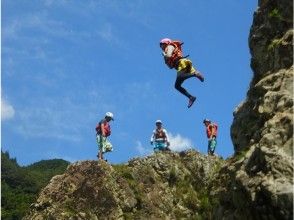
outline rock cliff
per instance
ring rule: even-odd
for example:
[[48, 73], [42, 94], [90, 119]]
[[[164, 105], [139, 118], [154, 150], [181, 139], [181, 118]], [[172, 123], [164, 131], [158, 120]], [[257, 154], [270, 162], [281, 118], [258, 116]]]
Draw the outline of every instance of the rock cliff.
[[234, 112], [234, 119], [231, 129], [231, 135], [235, 150], [235, 157], [227, 161], [227, 165], [221, 170], [214, 183], [215, 190], [212, 195], [219, 198], [220, 205], [214, 212], [214, 219], [293, 219], [293, 213], [293, 19], [293, 2], [284, 0], [259, 0], [259, 6], [254, 15], [253, 24], [250, 31], [249, 42], [250, 50], [252, 55], [251, 66], [254, 74], [248, 91], [246, 100], [238, 106]]
[[200, 217], [211, 218], [210, 213], [212, 213], [212, 204], [208, 197], [209, 185], [212, 178], [220, 168], [223, 162], [220, 158], [202, 155], [195, 151], [187, 151], [180, 153], [174, 153], [170, 152], [158, 153], [148, 157], [134, 159], [123, 165], [110, 165], [103, 161], [88, 161], [78, 162], [70, 165], [65, 173], [54, 177], [41, 193], [36, 203], [32, 204], [30, 213], [24, 218], [28, 220], [39, 219], [179, 219], [184, 218], [188, 219]]
[[293, 152], [292, 128], [293, 120], [292, 116], [293, 110], [293, 22], [292, 20], [293, 2], [284, 0], [280, 1], [276, 0], [260, 0], [258, 9], [254, 14], [253, 24], [250, 31], [249, 44], [252, 57], [251, 62], [251, 66], [254, 73], [247, 95], [246, 100], [238, 106], [234, 113], [234, 120], [231, 129], [231, 136], [235, 147], [235, 151], [243, 151], [256, 144], [279, 145], [286, 154], [292, 156]]

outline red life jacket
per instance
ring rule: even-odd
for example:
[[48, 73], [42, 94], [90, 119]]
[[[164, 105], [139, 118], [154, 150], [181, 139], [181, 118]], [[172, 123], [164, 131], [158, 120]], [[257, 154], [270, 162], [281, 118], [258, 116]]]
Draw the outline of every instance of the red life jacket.
[[155, 139], [166, 139], [166, 134], [163, 130], [163, 129], [158, 130], [160, 129], [156, 129], [155, 135]]
[[[218, 125], [216, 123], [213, 123], [209, 124], [206, 128], [207, 137], [210, 138], [212, 136], [217, 137], [217, 133]], [[213, 133], [212, 128], [214, 128], [214, 132]]]
[[104, 119], [102, 120], [97, 124], [95, 129], [97, 133], [98, 134], [102, 134], [101, 130], [101, 126], [103, 123], [104, 127], [104, 132], [106, 137], [110, 136], [111, 134], [111, 128], [109, 123]]
[[183, 43], [179, 41], [172, 41], [166, 46], [171, 45], [175, 48], [173, 52], [171, 57], [167, 58], [165, 58], [165, 62], [170, 68], [174, 68], [176, 67], [179, 60], [179, 59], [183, 58], [183, 55], [181, 46]]

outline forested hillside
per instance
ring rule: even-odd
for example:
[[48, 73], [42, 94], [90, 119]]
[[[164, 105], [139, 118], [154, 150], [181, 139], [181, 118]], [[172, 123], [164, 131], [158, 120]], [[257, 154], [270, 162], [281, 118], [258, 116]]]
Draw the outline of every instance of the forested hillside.
[[1, 152], [1, 215], [2, 219], [20, 219], [24, 216], [30, 205], [30, 204], [34, 202], [36, 197], [42, 188], [47, 185], [50, 179], [55, 175], [63, 173], [69, 164], [69, 162], [60, 159], [46, 160], [41, 161], [28, 166], [24, 167], [19, 166], [15, 158], [11, 158], [8, 152]]

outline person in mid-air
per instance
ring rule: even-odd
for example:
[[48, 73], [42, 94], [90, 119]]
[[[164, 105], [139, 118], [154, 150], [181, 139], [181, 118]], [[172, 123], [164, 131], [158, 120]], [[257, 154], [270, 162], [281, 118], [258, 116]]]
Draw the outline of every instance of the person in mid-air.
[[161, 120], [157, 120], [155, 124], [156, 124], [156, 129], [154, 129], [151, 138], [151, 142], [150, 142], [154, 147], [154, 151], [170, 151], [169, 147], [170, 145], [169, 138], [166, 129], [163, 128]]
[[204, 119], [203, 122], [206, 128], [206, 132], [208, 140], [208, 154], [213, 155], [217, 144], [217, 139], [216, 141], [217, 135], [218, 125], [216, 123], [210, 122], [212, 121], [208, 119]]
[[166, 65], [171, 69], [173, 68], [177, 70], [177, 76], [175, 84], [175, 88], [189, 99], [188, 108], [190, 108], [193, 104], [196, 99], [196, 97], [191, 95], [186, 89], [181, 86], [183, 82], [187, 79], [193, 77], [197, 77], [202, 83], [204, 80], [204, 78], [199, 71], [194, 68], [190, 59], [187, 59], [188, 56], [185, 57], [183, 56], [182, 47], [181, 47], [183, 43], [179, 41], [175, 41], [168, 38], [165, 38], [160, 41], [160, 46], [162, 50], [162, 54], [163, 54]]
[[95, 129], [96, 131], [96, 140], [98, 145], [98, 149], [99, 151], [97, 156], [99, 160], [104, 160], [104, 156], [103, 158], [104, 153], [113, 151], [113, 149], [112, 145], [109, 141], [108, 138], [111, 134], [111, 132], [110, 121], [113, 120], [113, 113], [109, 112], [108, 111], [105, 115], [104, 119], [103, 119], [97, 124]]

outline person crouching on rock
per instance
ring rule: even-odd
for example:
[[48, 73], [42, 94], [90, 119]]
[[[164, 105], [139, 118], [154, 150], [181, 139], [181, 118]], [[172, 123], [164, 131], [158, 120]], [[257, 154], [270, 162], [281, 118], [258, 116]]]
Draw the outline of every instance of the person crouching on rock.
[[157, 120], [156, 123], [156, 129], [154, 129], [151, 138], [151, 145], [154, 145], [154, 151], [170, 151], [170, 147], [169, 149], [170, 144], [167, 132], [162, 126], [162, 124], [161, 120]]
[[110, 121], [113, 120], [113, 113], [109, 112], [108, 111], [105, 115], [105, 118], [100, 121], [97, 125], [96, 128], [96, 139], [98, 146], [98, 151], [99, 151], [97, 156], [99, 160], [104, 160], [103, 155], [104, 153], [113, 151], [113, 149], [112, 145], [109, 141], [108, 138], [111, 134], [111, 132]]

